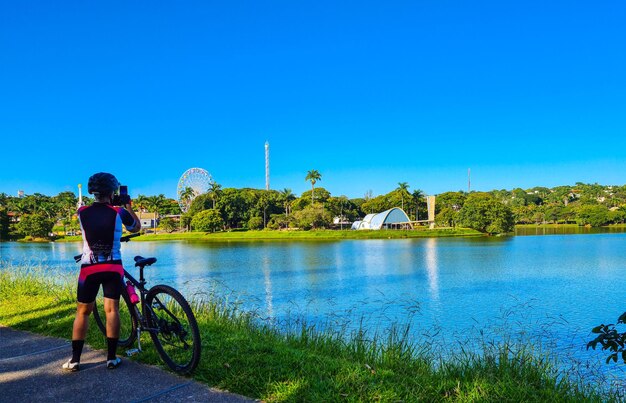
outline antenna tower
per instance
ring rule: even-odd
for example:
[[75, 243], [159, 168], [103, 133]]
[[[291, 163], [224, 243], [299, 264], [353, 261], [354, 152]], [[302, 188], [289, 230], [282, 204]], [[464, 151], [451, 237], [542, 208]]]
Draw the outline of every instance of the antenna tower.
[[265, 143], [265, 176], [266, 190], [270, 190], [270, 171], [269, 150], [269, 143], [267, 140]]
[[468, 168], [468, 194], [470, 193], [471, 187], [471, 179], [470, 168]]

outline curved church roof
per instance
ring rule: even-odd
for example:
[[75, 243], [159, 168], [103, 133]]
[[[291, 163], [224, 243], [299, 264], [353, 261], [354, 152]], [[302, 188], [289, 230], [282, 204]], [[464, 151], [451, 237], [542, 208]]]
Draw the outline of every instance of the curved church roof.
[[377, 214], [368, 214], [362, 221], [358, 221], [353, 224], [352, 229], [367, 229], [378, 230], [394, 226], [394, 225], [405, 224], [411, 227], [410, 220], [406, 213], [401, 208], [396, 207]]

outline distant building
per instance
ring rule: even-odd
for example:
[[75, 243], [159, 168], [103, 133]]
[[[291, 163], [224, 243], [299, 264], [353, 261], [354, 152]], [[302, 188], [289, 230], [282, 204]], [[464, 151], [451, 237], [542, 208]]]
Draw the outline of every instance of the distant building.
[[407, 214], [400, 208], [396, 207], [377, 214], [369, 214], [364, 217], [363, 220], [354, 222], [351, 228], [355, 230], [370, 230], [393, 229], [413, 229], [412, 223]]
[[158, 226], [158, 219], [156, 213], [142, 212], [141, 211], [136, 213], [141, 223], [141, 228], [144, 229], [153, 228], [157, 226]]

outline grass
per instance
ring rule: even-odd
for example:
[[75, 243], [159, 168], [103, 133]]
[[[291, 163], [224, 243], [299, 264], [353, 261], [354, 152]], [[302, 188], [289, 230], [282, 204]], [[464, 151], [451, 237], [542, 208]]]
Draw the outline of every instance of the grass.
[[548, 224], [516, 224], [515, 227], [518, 228], [578, 228], [581, 226], [580, 225], [573, 223], [575, 224], [570, 223], [566, 224], [555, 224], [552, 223]]
[[[464, 402], [573, 401], [618, 401], [621, 397], [617, 391], [600, 391], [581, 382], [572, 380], [558, 370], [555, 362], [539, 352], [532, 345], [507, 341], [481, 344], [479, 352], [461, 351], [447, 358], [433, 352], [428, 339], [417, 344], [409, 341], [410, 326], [394, 326], [389, 331], [381, 333], [362, 328], [354, 331], [322, 331], [304, 322], [296, 321], [279, 331], [277, 326], [259, 320], [253, 312], [245, 312], [217, 298], [193, 302], [201, 331], [203, 347], [201, 363], [192, 377], [211, 386], [270, 402], [303, 401], [451, 401]], [[0, 324], [18, 329], [64, 338], [70, 337], [75, 305], [74, 278], [47, 272], [47, 268], [8, 267], [0, 272]], [[160, 366], [160, 361], [147, 338], [141, 342], [145, 352], [132, 359]], [[96, 348], [105, 348], [104, 338], [92, 322], [86, 343]]]
[[[412, 230], [392, 230], [370, 231], [338, 230], [319, 230], [303, 231], [299, 230], [287, 231], [263, 230], [236, 231], [209, 233], [197, 232], [145, 234], [132, 240], [137, 241], [180, 240], [223, 241], [253, 241], [278, 240], [282, 241], [297, 240], [331, 240], [354, 239], [401, 239], [414, 238], [472, 236], [483, 236], [485, 235], [472, 229], [460, 228], [441, 228], [431, 229], [425, 227]], [[78, 241], [83, 239], [79, 236], [65, 237], [64, 241]]]

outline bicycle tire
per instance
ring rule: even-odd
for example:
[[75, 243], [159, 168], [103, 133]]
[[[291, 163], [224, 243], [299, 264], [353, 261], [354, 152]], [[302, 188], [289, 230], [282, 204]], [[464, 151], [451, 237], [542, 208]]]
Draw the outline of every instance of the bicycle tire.
[[199, 362], [201, 353], [201, 342], [199, 329], [193, 311], [184, 297], [175, 289], [166, 285], [156, 285], [150, 289], [146, 297], [146, 317], [151, 329], [150, 334], [158, 353], [169, 368], [180, 374], [189, 374], [196, 368]]
[[[134, 307], [130, 301], [127, 292], [123, 289], [121, 296], [123, 303], [120, 300], [120, 332], [118, 342], [118, 347], [130, 347], [136, 339], [136, 333], [138, 325], [137, 319], [133, 312]], [[95, 322], [102, 333], [106, 338], [106, 329], [105, 316], [103, 306], [102, 290], [100, 290], [97, 298], [94, 304], [93, 315]]]

